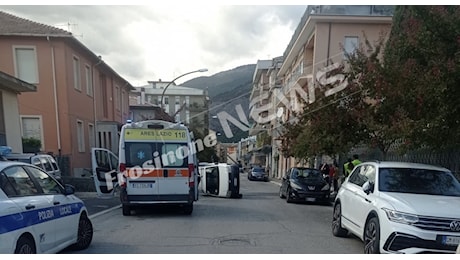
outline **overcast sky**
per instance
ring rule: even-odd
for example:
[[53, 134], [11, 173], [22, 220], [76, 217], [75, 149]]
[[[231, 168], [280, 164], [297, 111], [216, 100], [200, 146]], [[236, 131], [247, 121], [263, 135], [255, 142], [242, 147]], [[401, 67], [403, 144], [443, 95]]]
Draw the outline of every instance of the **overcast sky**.
[[209, 70], [205, 73], [196, 73], [182, 77], [177, 80], [177, 84], [199, 76], [208, 76], [243, 65], [256, 63], [258, 59], [270, 59], [282, 55], [307, 6], [291, 5], [219, 5], [210, 3], [194, 5], [175, 1], [174, 4], [126, 5], [112, 5], [108, 6], [98, 5], [41, 5], [37, 6], [25, 5], [16, 6], [8, 5], [1, 5], [0, 10], [34, 21], [61, 28], [71, 32], [80, 41], [97, 55], [101, 55], [103, 60], [125, 79], [135, 86], [145, 85], [150, 80], [158, 80], [169, 81], [185, 73], [204, 68]]

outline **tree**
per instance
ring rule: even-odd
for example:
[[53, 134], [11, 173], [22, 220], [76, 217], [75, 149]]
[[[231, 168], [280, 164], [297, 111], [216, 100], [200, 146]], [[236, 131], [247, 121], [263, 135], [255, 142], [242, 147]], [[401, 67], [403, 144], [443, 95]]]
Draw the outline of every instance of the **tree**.
[[[197, 147], [197, 157], [200, 162], [211, 162], [217, 158], [218, 158], [217, 154], [214, 148], [215, 147], [208, 147], [204, 144], [204, 149], [200, 151]], [[197, 129], [192, 126], [191, 126], [190, 130], [193, 132], [195, 141], [196, 140], [201, 140], [203, 141], [205, 136], [204, 135], [201, 131], [197, 131]]]
[[329, 78], [339, 75], [344, 75], [347, 85], [344, 90], [327, 96], [323, 94], [326, 90], [336, 87], [342, 81], [328, 81], [333, 83], [317, 88], [317, 96], [323, 95], [312, 104], [304, 104], [304, 108], [301, 114], [297, 115], [299, 119], [295, 124], [286, 124], [287, 130], [284, 137], [284, 144], [291, 144], [285, 147], [294, 156], [301, 158], [311, 157], [318, 154], [325, 154], [332, 155], [340, 153], [346, 153], [353, 147], [361, 144], [377, 148], [382, 152], [385, 157], [390, 147], [404, 138], [411, 125], [404, 108], [399, 104], [401, 96], [398, 92], [392, 90], [386, 78], [394, 76], [392, 70], [387, 70], [383, 63], [382, 56], [387, 34], [383, 33], [376, 43], [369, 42], [364, 34], [365, 42], [354, 52], [346, 55], [346, 59], [341, 66], [337, 66], [326, 75]]
[[458, 102], [460, 95], [460, 6], [398, 6], [395, 10], [392, 31], [385, 52], [385, 66], [392, 68], [396, 77], [388, 79], [393, 89], [398, 91], [404, 96], [401, 100], [412, 123], [412, 130], [407, 140], [410, 148], [431, 147], [433, 150], [460, 146], [460, 107]]

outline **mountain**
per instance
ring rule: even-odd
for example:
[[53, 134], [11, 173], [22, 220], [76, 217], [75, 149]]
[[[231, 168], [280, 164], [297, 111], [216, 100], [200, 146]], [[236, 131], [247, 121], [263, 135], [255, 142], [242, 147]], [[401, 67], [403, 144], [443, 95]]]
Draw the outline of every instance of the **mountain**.
[[249, 121], [249, 99], [252, 88], [253, 77], [256, 65], [254, 64], [250, 64], [248, 65], [243, 65], [227, 71], [220, 72], [211, 76], [194, 78], [181, 84], [182, 86], [200, 89], [207, 89], [211, 102], [209, 107], [210, 121], [210, 129], [220, 133], [223, 135], [217, 137], [219, 141], [225, 143], [237, 142], [248, 136], [248, 131], [243, 131], [229, 122], [234, 137], [227, 138], [224, 133], [223, 128], [218, 119], [213, 119], [212, 117], [223, 111], [227, 112], [230, 115], [239, 120], [235, 107], [240, 104], [245, 114]]

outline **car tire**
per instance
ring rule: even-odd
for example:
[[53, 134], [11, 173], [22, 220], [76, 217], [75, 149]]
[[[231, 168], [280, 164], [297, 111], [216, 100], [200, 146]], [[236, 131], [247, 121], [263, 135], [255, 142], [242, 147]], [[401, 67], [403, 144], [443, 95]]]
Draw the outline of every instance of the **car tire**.
[[36, 254], [36, 249], [34, 241], [30, 238], [26, 236], [21, 236], [17, 242], [14, 254]]
[[130, 206], [126, 205], [122, 205], [122, 212], [123, 216], [130, 216], [131, 214], [131, 210]]
[[379, 254], [380, 252], [379, 241], [380, 243], [380, 230], [379, 221], [377, 217], [372, 217], [366, 224], [364, 231], [364, 238], [363, 236], [364, 243], [364, 253], [367, 254]]
[[286, 199], [287, 204], [288, 203], [292, 203], [293, 201], [290, 194], [291, 193], [291, 189], [288, 187], [286, 193], [286, 197], [285, 195]]
[[282, 187], [280, 187], [279, 193], [279, 197], [283, 199], [285, 198], [285, 197], [282, 192]]
[[88, 248], [92, 241], [93, 235], [93, 228], [92, 224], [90, 220], [86, 215], [87, 214], [83, 214], [80, 216], [77, 235], [77, 242], [71, 246], [71, 249], [76, 250], [82, 250]]
[[332, 227], [332, 232], [334, 236], [339, 237], [345, 237], [348, 235], [348, 231], [341, 226], [341, 205], [340, 203], [336, 203], [334, 206], [333, 212]]
[[191, 215], [193, 211], [193, 203], [185, 205], [184, 204], [184, 208], [183, 211], [185, 215]]

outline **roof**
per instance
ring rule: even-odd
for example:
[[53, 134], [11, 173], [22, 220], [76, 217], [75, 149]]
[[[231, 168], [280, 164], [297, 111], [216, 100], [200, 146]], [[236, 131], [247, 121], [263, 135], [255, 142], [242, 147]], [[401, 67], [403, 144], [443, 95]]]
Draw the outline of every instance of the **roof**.
[[5, 88], [17, 93], [22, 92], [32, 92], [37, 91], [37, 87], [36, 86], [21, 80], [1, 71], [0, 72], [0, 88]]
[[[0, 36], [21, 36], [44, 37], [57, 37], [64, 38], [68, 39], [88, 53], [95, 61], [99, 61], [101, 57], [94, 53], [88, 48], [78, 40], [69, 32], [62, 29], [40, 23], [36, 22], [23, 18], [1, 11], [0, 12]], [[103, 61], [102, 63], [106, 69], [121, 79], [124, 80], [129, 90], [134, 90], [134, 87], [126, 80], [122, 77]]]
[[50, 36], [69, 37], [73, 37], [71, 33], [59, 28], [43, 24], [26, 19], [15, 16], [6, 12], [0, 11], [0, 35], [7, 35], [30, 36]]
[[425, 164], [409, 162], [388, 161], [363, 161], [362, 163], [377, 163], [379, 168], [406, 168], [425, 169], [441, 171], [450, 171], [450, 170], [443, 167], [438, 166], [434, 165]]

